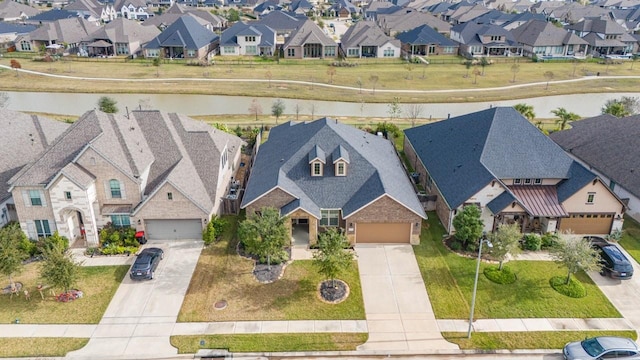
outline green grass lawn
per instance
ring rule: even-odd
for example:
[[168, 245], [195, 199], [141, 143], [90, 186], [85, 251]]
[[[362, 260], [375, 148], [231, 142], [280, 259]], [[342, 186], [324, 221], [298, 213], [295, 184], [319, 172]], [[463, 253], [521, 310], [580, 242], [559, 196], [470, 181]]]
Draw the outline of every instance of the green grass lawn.
[[[195, 353], [200, 349], [226, 349], [232, 352], [272, 352], [295, 351], [344, 351], [355, 350], [357, 346], [364, 343], [368, 338], [368, 333], [300, 333], [296, 334], [250, 334], [228, 335], [182, 336], [171, 336], [171, 344], [178, 349], [178, 353]], [[205, 340], [205, 346], [200, 345], [201, 340]]]
[[21, 293], [20, 296], [11, 298], [7, 295], [0, 295], [0, 323], [11, 323], [18, 319], [21, 323], [50, 324], [91, 324], [98, 323], [130, 266], [112, 266], [80, 267], [80, 278], [75, 288], [82, 290], [85, 295], [80, 299], [67, 303], [57, 302], [48, 290], [44, 293], [46, 299], [42, 299], [36, 288], [40, 281], [38, 280], [40, 263], [31, 263], [26, 266], [22, 274], [14, 276], [15, 281], [22, 282], [24, 286], [31, 294], [31, 300], [27, 301]]
[[466, 333], [444, 332], [442, 333], [446, 340], [459, 345], [461, 349], [475, 349], [488, 350], [511, 349], [562, 349], [566, 343], [573, 341], [578, 341], [588, 337], [603, 336], [614, 336], [627, 337], [635, 340], [638, 337], [636, 331], [559, 331], [555, 332], [474, 332], [469, 340]]
[[[621, 317], [619, 313], [585, 273], [578, 273], [577, 277], [584, 285], [587, 291], [587, 296], [579, 299], [570, 298], [558, 293], [549, 286], [549, 279], [553, 276], [566, 275], [566, 271], [553, 262], [539, 261], [515, 261], [507, 263], [517, 275], [518, 279], [514, 284], [502, 285], [491, 282], [481, 272], [486, 263], [481, 264], [475, 312], [475, 318], [546, 318], [566, 318]], [[444, 319], [450, 318], [459, 319], [468, 318], [470, 310], [469, 306], [472, 294], [476, 263], [476, 259], [462, 257], [448, 250], [442, 243], [444, 231], [435, 213], [431, 212], [427, 221], [428, 227], [422, 231], [421, 244], [413, 248], [437, 318]]]
[[[287, 266], [282, 278], [270, 284], [262, 284], [256, 281], [252, 273], [253, 262], [237, 255], [235, 234], [237, 225], [237, 217], [226, 217], [230, 224], [222, 240], [205, 248], [202, 252], [177, 320], [182, 322], [217, 321], [276, 320], [295, 320], [314, 319], [318, 320], [365, 319], [363, 300], [358, 269], [355, 260], [351, 269], [338, 277], [350, 286], [350, 295], [344, 302], [337, 304], [328, 304], [320, 300], [317, 287], [323, 279], [310, 260], [295, 261]], [[228, 307], [221, 311], [213, 311], [212, 306], [218, 300], [227, 300]]]
[[68, 352], [80, 349], [86, 345], [89, 339], [83, 338], [0, 338], [0, 358], [27, 357], [64, 357]]
[[633, 219], [629, 217], [625, 217], [623, 229], [623, 233], [622, 237], [619, 242], [622, 247], [636, 260], [636, 262], [640, 263], [640, 224]]

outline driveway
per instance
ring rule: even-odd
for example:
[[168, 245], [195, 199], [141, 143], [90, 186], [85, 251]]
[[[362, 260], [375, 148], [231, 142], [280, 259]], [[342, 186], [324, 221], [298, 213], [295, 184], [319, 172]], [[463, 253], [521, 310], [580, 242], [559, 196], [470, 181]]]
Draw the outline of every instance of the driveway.
[[457, 345], [450, 343], [443, 339], [430, 303], [415, 257], [412, 245], [355, 245], [362, 287], [369, 337], [366, 343], [358, 347], [358, 350], [425, 350], [458, 349]]
[[133, 281], [127, 275], [118, 289], [87, 345], [80, 350], [69, 353], [66, 357], [77, 358], [112, 358], [116, 357], [133, 358], [154, 358], [177, 354], [177, 350], [170, 345], [169, 338], [174, 326], [204, 242], [193, 240], [171, 240], [169, 241], [150, 241], [143, 247], [158, 247], [163, 249], [165, 254], [156, 271], [155, 279], [148, 281]]

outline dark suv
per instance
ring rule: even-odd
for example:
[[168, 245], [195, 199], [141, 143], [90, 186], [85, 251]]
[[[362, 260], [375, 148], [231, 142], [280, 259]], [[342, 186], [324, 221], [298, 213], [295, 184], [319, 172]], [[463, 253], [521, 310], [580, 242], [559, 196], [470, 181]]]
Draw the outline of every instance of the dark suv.
[[633, 275], [633, 267], [631, 263], [628, 259], [617, 246], [600, 237], [587, 237], [586, 239], [590, 241], [593, 247], [600, 252], [602, 268], [600, 272], [601, 276], [608, 276], [614, 279], [619, 279], [623, 280], [630, 279]]
[[146, 248], [139, 253], [131, 269], [130, 273], [130, 277], [132, 280], [136, 280], [153, 279], [158, 265], [161, 259], [163, 259], [164, 254], [162, 249], [158, 248]]

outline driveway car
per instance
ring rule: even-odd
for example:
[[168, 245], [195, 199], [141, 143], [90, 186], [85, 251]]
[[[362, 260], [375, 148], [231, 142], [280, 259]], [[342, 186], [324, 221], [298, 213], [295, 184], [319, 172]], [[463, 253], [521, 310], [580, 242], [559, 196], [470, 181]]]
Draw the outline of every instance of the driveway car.
[[163, 259], [164, 253], [162, 249], [153, 247], [144, 249], [138, 254], [136, 259], [131, 269], [130, 273], [130, 277], [132, 280], [136, 280], [153, 279], [157, 268], [160, 261]]
[[616, 245], [608, 242], [604, 239], [600, 237], [588, 237], [587, 239], [591, 241], [592, 246], [600, 252], [602, 268], [600, 272], [601, 276], [608, 276], [614, 279], [618, 279], [625, 280], [630, 279], [633, 275], [633, 267], [631, 263], [628, 259]]
[[566, 344], [563, 350], [563, 355], [565, 360], [576, 360], [580, 359], [584, 360], [595, 359], [626, 359], [631, 360], [640, 359], [640, 349], [636, 343], [631, 339], [619, 337], [605, 337], [599, 337], [589, 338], [582, 341], [573, 342]]

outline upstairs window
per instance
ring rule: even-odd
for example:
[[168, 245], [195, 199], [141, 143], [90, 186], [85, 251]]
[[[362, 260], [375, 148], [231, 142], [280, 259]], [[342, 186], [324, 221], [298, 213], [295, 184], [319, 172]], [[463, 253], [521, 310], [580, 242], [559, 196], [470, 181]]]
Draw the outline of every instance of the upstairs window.
[[65, 191], [64, 194], [65, 200], [72, 200], [72, 195], [70, 191]]
[[542, 179], [538, 178], [534, 180], [534, 184], [539, 185], [543, 184], [542, 183]]
[[341, 162], [336, 163], [336, 176], [346, 176], [346, 165], [344, 162], [340, 161]]
[[587, 200], [587, 204], [592, 204], [594, 203], [595, 193], [588, 193]]
[[169, 200], [173, 200], [173, 196], [172, 192], [168, 192], [167, 195], [167, 199]]
[[113, 179], [109, 181], [109, 185], [111, 194], [111, 198], [122, 198], [122, 195], [120, 183], [118, 180]]
[[529, 185], [531, 184], [532, 180], [528, 178], [524, 180], [524, 184]]
[[29, 190], [29, 194], [30, 202], [32, 206], [41, 206], [43, 205], [40, 191], [38, 190]]
[[338, 226], [339, 224], [340, 210], [335, 209], [337, 210], [321, 210], [321, 216], [320, 225], [323, 226]]
[[313, 162], [312, 165], [312, 176], [321, 176], [323, 175], [322, 168], [322, 163], [318, 162]]
[[513, 179], [513, 183], [514, 185], [518, 185], [522, 184], [522, 180], [520, 179]]

